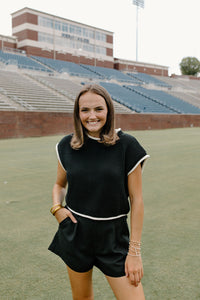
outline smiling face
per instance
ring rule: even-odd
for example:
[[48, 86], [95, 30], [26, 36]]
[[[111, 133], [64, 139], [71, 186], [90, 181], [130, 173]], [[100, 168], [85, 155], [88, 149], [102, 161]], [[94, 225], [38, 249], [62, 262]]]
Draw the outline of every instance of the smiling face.
[[87, 92], [80, 96], [79, 101], [79, 116], [82, 124], [88, 133], [90, 135], [94, 137], [100, 137], [100, 135], [101, 131], [107, 120], [107, 115], [108, 111], [106, 103], [104, 98], [101, 96], [97, 94], [91, 92]]

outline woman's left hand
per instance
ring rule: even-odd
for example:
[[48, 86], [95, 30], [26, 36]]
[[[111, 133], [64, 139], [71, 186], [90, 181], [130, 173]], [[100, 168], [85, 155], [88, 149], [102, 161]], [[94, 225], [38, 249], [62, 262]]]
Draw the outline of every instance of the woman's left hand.
[[143, 276], [143, 268], [141, 256], [134, 256], [127, 255], [125, 263], [125, 270], [126, 278], [127, 276], [130, 280], [130, 283], [133, 285], [138, 286]]

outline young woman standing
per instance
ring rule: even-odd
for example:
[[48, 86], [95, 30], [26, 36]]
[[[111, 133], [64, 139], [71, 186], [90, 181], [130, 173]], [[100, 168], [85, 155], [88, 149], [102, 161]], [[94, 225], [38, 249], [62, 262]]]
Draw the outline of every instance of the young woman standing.
[[[143, 148], [134, 137], [114, 128], [114, 109], [111, 97], [105, 89], [97, 84], [83, 87], [76, 99], [74, 107], [74, 133], [63, 138], [57, 145], [58, 164], [57, 179], [53, 189], [53, 205], [50, 212], [56, 217], [59, 224], [58, 230], [49, 248], [53, 252], [61, 257], [67, 266], [70, 281], [74, 300], [94, 299], [92, 284], [92, 271], [94, 266], [98, 267], [105, 275], [115, 295], [118, 300], [145, 300], [141, 281], [143, 274], [143, 268], [141, 256], [141, 242], [144, 208], [142, 194], [142, 169], [144, 162], [149, 156]], [[127, 223], [127, 215], [130, 210], [130, 233]], [[66, 203], [63, 207], [64, 198]]]

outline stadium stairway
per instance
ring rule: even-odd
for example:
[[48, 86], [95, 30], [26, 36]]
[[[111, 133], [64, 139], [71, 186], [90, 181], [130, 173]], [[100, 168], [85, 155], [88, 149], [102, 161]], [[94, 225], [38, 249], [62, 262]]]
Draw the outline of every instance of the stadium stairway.
[[[46, 111], [60, 111], [73, 112], [73, 101], [65, 96], [59, 94], [55, 91], [53, 91], [47, 87], [40, 83], [34, 80], [27, 75], [16, 72], [5, 71], [1, 70], [0, 73], [0, 86], [3, 90], [6, 97], [10, 98], [13, 102], [18, 104], [22, 108], [17, 110]], [[0, 91], [1, 95], [3, 93]]]
[[71, 100], [74, 101], [77, 94], [80, 91], [81, 85], [70, 80], [65, 78], [61, 78], [56, 76], [50, 76], [52, 77], [39, 75], [32, 74], [28, 76], [37, 81], [43, 85], [56, 92], [63, 96], [65, 96]]

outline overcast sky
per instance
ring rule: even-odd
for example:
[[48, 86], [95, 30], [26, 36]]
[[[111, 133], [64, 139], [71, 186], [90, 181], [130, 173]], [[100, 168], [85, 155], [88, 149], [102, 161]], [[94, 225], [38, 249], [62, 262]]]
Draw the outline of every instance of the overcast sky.
[[[196, 56], [200, 61], [200, 45], [199, 26], [200, 0], [145, 0], [145, 8], [139, 10], [139, 26], [138, 31], [139, 35], [138, 50], [138, 60], [142, 62], [159, 64], [169, 67], [169, 74], [173, 73], [180, 74], [179, 64], [184, 56]], [[93, 26], [114, 32], [114, 57], [125, 59], [136, 60], [136, 7], [132, 4], [132, 0], [58, 0], [54, 1], [28, 0], [5, 0], [1, 6], [0, 13], [0, 34], [9, 36], [12, 35], [11, 17], [11, 13], [16, 11], [24, 7], [27, 7]]]

